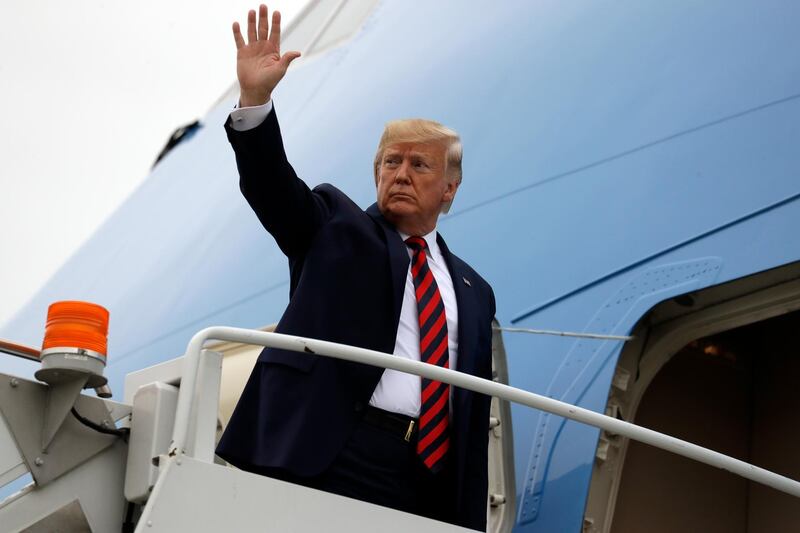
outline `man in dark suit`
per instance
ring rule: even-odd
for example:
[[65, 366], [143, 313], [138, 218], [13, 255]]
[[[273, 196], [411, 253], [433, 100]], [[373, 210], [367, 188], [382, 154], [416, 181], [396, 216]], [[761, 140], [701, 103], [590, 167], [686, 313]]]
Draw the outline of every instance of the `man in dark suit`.
[[[275, 331], [358, 346], [447, 367], [485, 378], [491, 378], [491, 322], [496, 308], [491, 288], [474, 270], [450, 252], [435, 227], [440, 212], [449, 208], [461, 181], [461, 145], [456, 133], [433, 121], [410, 120], [388, 123], [375, 157], [376, 203], [364, 211], [332, 185], [324, 184], [310, 190], [287, 162], [271, 94], [298, 52], [279, 53], [280, 15], [274, 12], [269, 35], [266, 6], [261, 6], [257, 24], [254, 10], [248, 14], [248, 44], [234, 23], [237, 50], [237, 72], [241, 89], [240, 104], [225, 126], [235, 152], [242, 192], [260, 220], [290, 261], [290, 302]], [[409, 374], [302, 353], [268, 349], [262, 352], [217, 449], [218, 455], [239, 468], [481, 530], [486, 526], [488, 423], [490, 398]]]

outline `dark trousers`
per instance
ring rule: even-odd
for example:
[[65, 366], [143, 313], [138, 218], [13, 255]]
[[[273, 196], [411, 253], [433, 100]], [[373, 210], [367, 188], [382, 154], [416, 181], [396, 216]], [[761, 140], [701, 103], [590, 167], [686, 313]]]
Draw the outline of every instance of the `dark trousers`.
[[362, 419], [346, 445], [328, 469], [317, 477], [302, 478], [281, 472], [268, 472], [270, 476], [321, 490], [450, 523], [456, 523], [455, 510], [455, 486], [453, 469], [447, 466], [440, 472], [433, 474], [424, 466], [416, 453], [416, 431], [408, 442], [402, 431], [391, 431]]

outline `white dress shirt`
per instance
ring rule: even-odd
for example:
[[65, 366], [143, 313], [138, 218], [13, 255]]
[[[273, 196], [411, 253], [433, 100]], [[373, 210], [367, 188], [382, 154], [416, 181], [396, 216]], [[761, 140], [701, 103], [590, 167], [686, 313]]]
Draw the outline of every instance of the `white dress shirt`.
[[[390, 369], [386, 369], [371, 398], [370, 405], [389, 411], [405, 414], [415, 418], [419, 416], [421, 404], [421, 377]], [[424, 236], [428, 246], [427, 261], [439, 289], [444, 304], [448, 331], [449, 368], [456, 369], [458, 345], [458, 309], [452, 280], [447, 265], [436, 240], [436, 230]], [[420, 333], [417, 303], [411, 268], [409, 264], [404, 291], [399, 323], [393, 355], [403, 357], [416, 361], [420, 361]], [[410, 236], [400, 232], [401, 237], [404, 241]], [[414, 253], [408, 248], [409, 257]]]
[[[369, 403], [374, 407], [414, 417], [419, 417], [421, 405], [421, 377], [389, 369], [386, 369], [374, 391]], [[448, 331], [449, 368], [456, 369], [458, 346], [458, 309], [452, 280], [447, 265], [436, 240], [436, 229], [423, 237], [428, 245], [427, 259], [429, 267], [436, 281], [444, 304]], [[420, 361], [420, 339], [417, 303], [411, 267], [409, 263], [404, 291], [400, 317], [393, 355]], [[237, 108], [231, 112], [231, 127], [239, 132], [255, 128], [263, 122], [272, 109], [272, 100], [263, 105], [251, 107]], [[399, 232], [403, 242], [410, 236]], [[413, 252], [407, 248], [410, 259]]]

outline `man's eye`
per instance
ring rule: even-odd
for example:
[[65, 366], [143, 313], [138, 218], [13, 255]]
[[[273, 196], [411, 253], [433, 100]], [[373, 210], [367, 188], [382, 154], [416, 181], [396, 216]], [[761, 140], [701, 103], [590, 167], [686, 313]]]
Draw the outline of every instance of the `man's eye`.
[[419, 161], [415, 163], [415, 167], [427, 169], [428, 168], [428, 164], [423, 161]]

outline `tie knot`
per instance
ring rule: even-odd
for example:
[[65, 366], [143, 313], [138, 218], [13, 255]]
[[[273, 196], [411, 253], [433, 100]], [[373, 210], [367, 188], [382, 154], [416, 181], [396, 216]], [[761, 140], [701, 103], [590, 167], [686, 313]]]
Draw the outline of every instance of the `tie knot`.
[[406, 245], [416, 252], [427, 249], [427, 244], [424, 238], [416, 236], [412, 236], [405, 240]]

